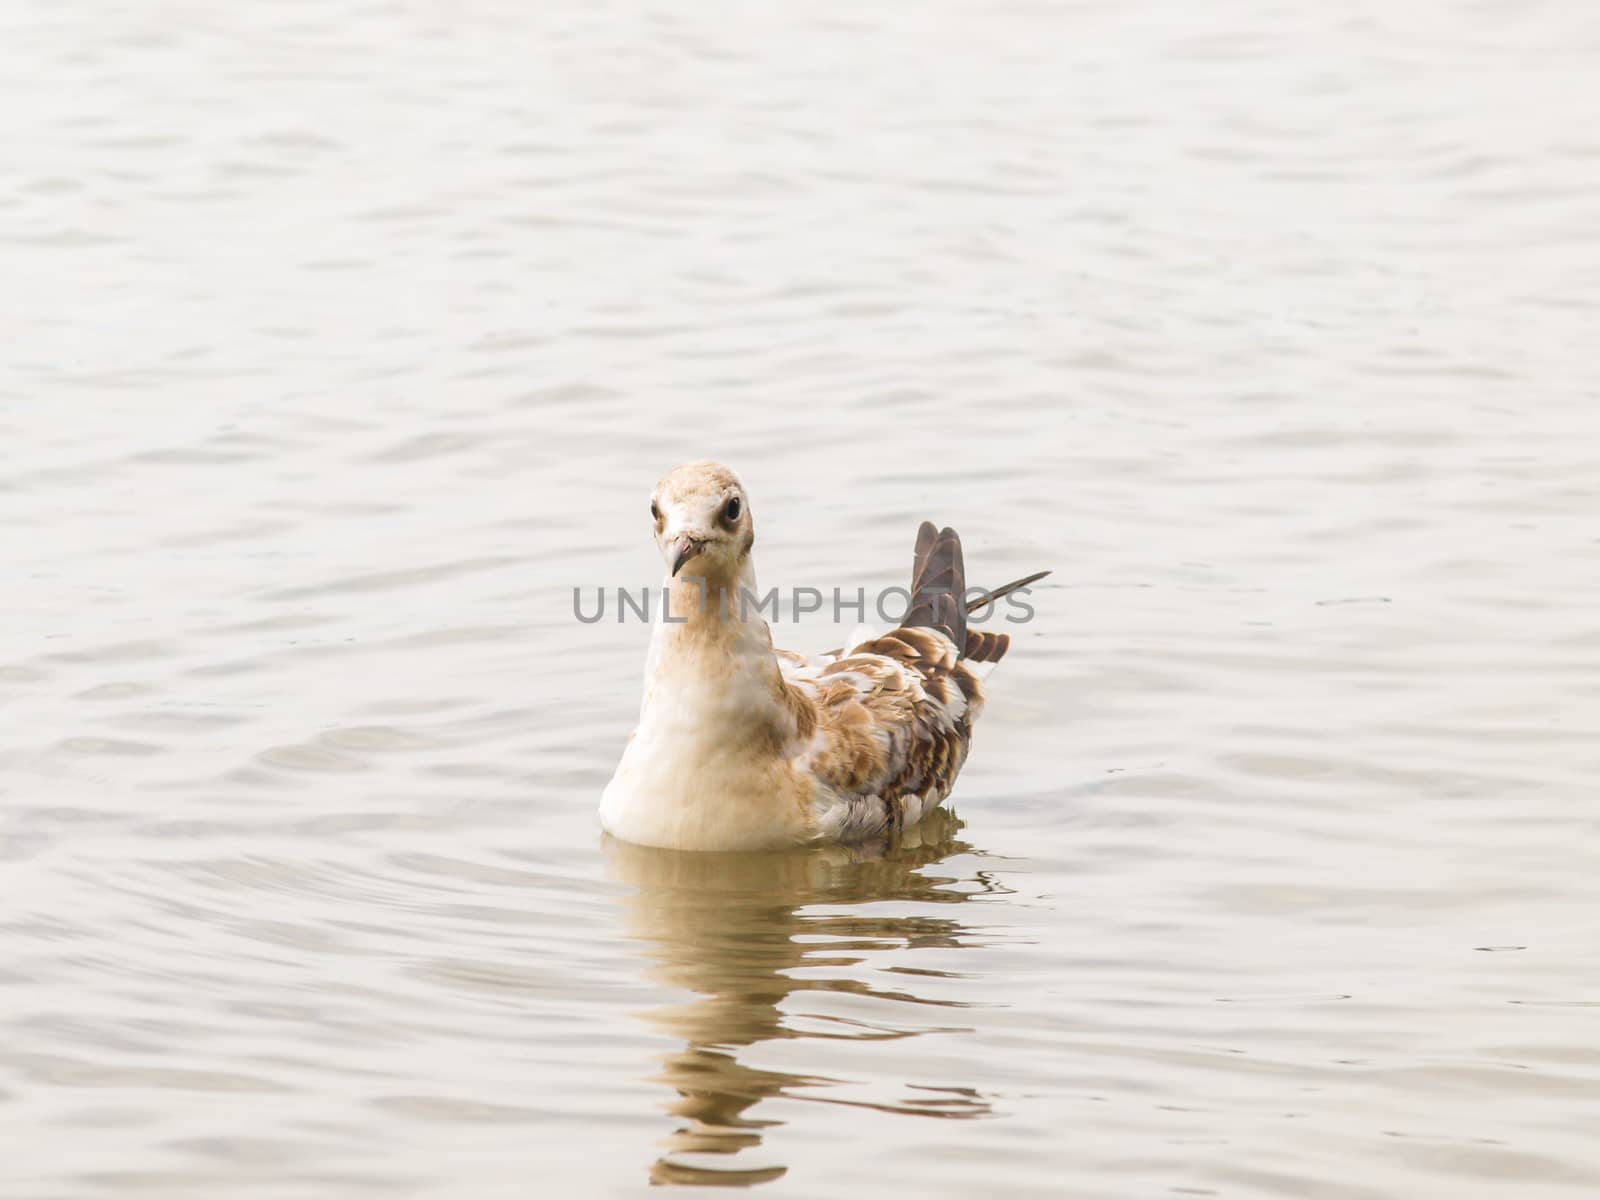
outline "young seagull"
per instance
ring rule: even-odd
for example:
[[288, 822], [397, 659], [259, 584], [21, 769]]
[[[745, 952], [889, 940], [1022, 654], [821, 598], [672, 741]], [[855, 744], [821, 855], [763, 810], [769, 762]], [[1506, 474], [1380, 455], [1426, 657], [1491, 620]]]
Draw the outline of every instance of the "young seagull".
[[775, 649], [761, 614], [751, 556], [754, 534], [748, 497], [734, 472], [717, 463], [699, 462], [676, 468], [657, 484], [650, 506], [656, 543], [669, 570], [663, 584], [670, 620], [657, 618], [650, 643], [639, 723], [600, 802], [601, 826], [624, 841], [682, 850], [749, 850], [864, 839], [915, 824], [947, 797], [965, 758], [983, 696], [979, 679], [1009, 648], [1009, 636], [967, 629], [967, 614], [1049, 573], [1043, 571], [966, 602], [962, 551], [956, 532], [923, 522], [916, 542], [909, 610], [900, 628], [813, 660]]

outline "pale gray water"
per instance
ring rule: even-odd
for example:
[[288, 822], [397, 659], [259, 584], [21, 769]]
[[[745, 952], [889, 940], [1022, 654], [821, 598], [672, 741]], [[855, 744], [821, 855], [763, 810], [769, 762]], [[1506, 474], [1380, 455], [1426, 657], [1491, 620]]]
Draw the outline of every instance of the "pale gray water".
[[[0, 9], [1, 558], [0, 709], [0, 1194], [45, 1197], [619, 1196], [721, 1174], [775, 1196], [1583, 1197], [1600, 1194], [1599, 818], [1600, 552], [1600, 25], [1585, 3], [630, 5], [472, 3], [12, 4]], [[751, 489], [764, 585], [901, 583], [918, 518], [958, 525], [980, 582], [1056, 567], [1002, 670], [948, 823], [889, 852], [711, 860], [602, 846], [593, 809], [634, 715], [645, 629], [572, 620], [571, 587], [653, 583], [646, 500], [660, 472], [704, 454], [731, 462]], [[814, 617], [779, 640], [816, 651], [840, 633]]]

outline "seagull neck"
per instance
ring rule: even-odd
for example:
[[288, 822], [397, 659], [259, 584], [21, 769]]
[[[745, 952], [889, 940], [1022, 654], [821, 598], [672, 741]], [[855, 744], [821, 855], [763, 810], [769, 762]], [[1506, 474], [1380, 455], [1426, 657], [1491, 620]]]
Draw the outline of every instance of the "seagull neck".
[[665, 579], [666, 605], [652, 632], [640, 728], [657, 732], [682, 753], [699, 753], [707, 736], [724, 745], [739, 743], [746, 734], [756, 738], [752, 744], [769, 745], [781, 740], [792, 725], [787, 691], [773, 649], [770, 631], [755, 602], [758, 598], [754, 573], [747, 559], [734, 580]]
[[664, 579], [665, 607], [656, 633], [675, 643], [692, 643], [732, 650], [744, 643], [757, 642], [770, 654], [770, 633], [756, 606], [757, 596], [754, 570], [747, 557], [735, 579], [688, 576]]

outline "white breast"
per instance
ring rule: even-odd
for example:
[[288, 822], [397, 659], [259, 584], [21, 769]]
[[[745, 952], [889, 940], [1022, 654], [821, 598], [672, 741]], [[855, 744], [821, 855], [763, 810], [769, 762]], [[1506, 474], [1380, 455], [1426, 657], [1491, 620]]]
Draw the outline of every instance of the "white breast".
[[600, 814], [603, 829], [630, 842], [677, 849], [726, 850], [767, 848], [798, 844], [812, 836], [810, 782], [796, 773], [774, 733], [788, 719], [771, 691], [773, 670], [770, 647], [760, 655], [723, 657], [711, 671], [704, 662], [679, 661], [669, 644], [652, 652], [641, 721], [601, 799]]

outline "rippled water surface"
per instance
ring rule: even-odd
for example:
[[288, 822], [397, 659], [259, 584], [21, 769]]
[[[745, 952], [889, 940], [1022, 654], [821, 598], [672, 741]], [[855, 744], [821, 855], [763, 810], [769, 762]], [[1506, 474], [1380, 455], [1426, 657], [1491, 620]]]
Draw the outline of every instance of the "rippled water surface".
[[[838, 4], [12, 3], [0, 11], [0, 321], [0, 888], [0, 1193], [44, 1198], [634, 1195], [654, 1184], [748, 1183], [776, 1196], [1588, 1197], [1600, 1194], [1600, 817], [1600, 568], [1600, 26], [1584, 3]], [[636, 712], [645, 627], [573, 620], [572, 588], [654, 583], [646, 499], [664, 469], [702, 455], [731, 462], [751, 490], [764, 586], [901, 584], [919, 518], [956, 524], [980, 583], [1054, 566], [1002, 670], [949, 817], [893, 845], [767, 856], [683, 856], [602, 842], [593, 810]], [[796, 650], [837, 644], [832, 621], [815, 615], [776, 631]]]

